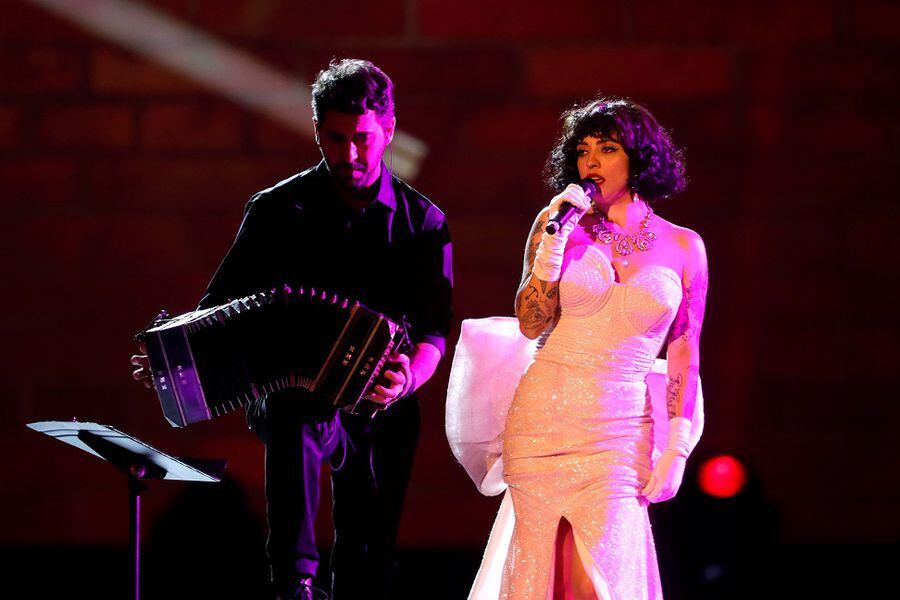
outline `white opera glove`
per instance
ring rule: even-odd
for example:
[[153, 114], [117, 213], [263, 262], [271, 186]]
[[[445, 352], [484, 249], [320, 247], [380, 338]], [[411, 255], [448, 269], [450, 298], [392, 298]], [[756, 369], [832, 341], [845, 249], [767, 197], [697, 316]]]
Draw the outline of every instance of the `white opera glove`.
[[577, 209], [575, 214], [553, 235], [544, 232], [536, 252], [532, 272], [538, 279], [549, 282], [554, 282], [560, 279], [562, 267], [563, 255], [568, 238], [584, 214], [591, 206], [590, 200], [580, 186], [575, 184], [569, 184], [562, 192], [551, 200], [549, 207], [549, 215], [555, 215], [563, 202], [568, 202]]
[[669, 420], [669, 430], [666, 446], [653, 469], [649, 480], [642, 493], [650, 502], [655, 503], [670, 499], [676, 495], [682, 482], [686, 461], [691, 449], [690, 438], [692, 425], [690, 420], [684, 417], [674, 417]]

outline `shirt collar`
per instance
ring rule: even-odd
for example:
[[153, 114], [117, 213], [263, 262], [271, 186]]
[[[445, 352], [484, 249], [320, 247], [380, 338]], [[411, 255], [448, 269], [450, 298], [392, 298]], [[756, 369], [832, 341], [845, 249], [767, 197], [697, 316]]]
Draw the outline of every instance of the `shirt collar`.
[[381, 165], [381, 173], [379, 181], [379, 189], [377, 194], [375, 200], [383, 204], [392, 211], [396, 210], [397, 205], [395, 189], [393, 183], [393, 176], [386, 164], [382, 160]]
[[[395, 211], [397, 206], [396, 194], [393, 183], [393, 178], [392, 174], [385, 163], [381, 160], [381, 173], [377, 184], [378, 190], [373, 201], [383, 205], [391, 211]], [[333, 181], [330, 180], [331, 176], [326, 165], [324, 159], [316, 166], [316, 171], [322, 176], [329, 179], [329, 182], [334, 185]]]

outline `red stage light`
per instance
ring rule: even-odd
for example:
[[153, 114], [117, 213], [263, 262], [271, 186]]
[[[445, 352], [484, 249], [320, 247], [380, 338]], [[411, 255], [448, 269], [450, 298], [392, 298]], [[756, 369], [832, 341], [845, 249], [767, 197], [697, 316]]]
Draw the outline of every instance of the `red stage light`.
[[700, 467], [698, 477], [700, 489], [713, 497], [726, 498], [734, 496], [743, 489], [747, 481], [746, 469], [740, 461], [730, 455], [721, 455], [706, 460]]

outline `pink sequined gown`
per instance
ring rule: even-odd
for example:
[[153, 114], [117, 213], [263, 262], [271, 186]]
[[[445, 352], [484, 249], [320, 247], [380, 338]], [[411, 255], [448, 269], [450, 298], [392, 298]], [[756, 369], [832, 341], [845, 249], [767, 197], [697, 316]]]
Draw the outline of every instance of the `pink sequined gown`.
[[565, 518], [593, 560], [593, 582], [598, 597], [619, 600], [658, 599], [662, 597], [655, 552], [645, 501], [640, 492], [650, 476], [653, 439], [650, 403], [645, 382], [682, 299], [680, 275], [665, 266], [644, 267], [623, 283], [617, 283], [612, 265], [596, 245], [571, 247], [566, 251], [560, 283], [561, 318], [522, 377], [509, 411], [503, 442], [504, 477], [510, 487], [515, 513], [515, 530], [503, 574], [500, 598], [545, 600], [551, 583], [557, 528], [561, 518]]

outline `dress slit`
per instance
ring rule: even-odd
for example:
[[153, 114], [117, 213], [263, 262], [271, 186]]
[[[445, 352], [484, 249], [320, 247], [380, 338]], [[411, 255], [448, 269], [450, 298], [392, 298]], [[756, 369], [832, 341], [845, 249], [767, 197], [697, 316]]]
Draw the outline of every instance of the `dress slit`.
[[591, 555], [589, 550], [566, 517], [562, 516], [559, 521], [556, 539], [554, 543], [554, 555], [551, 561], [551, 576], [552, 586], [548, 586], [547, 600], [613, 600], [606, 579]]

